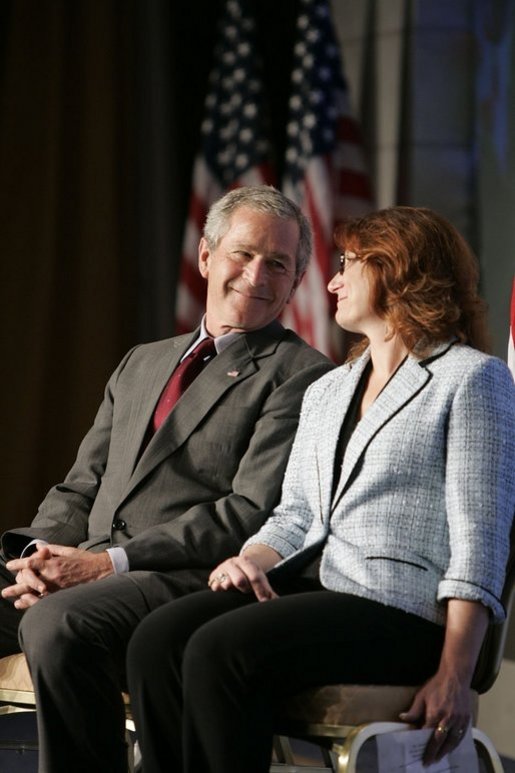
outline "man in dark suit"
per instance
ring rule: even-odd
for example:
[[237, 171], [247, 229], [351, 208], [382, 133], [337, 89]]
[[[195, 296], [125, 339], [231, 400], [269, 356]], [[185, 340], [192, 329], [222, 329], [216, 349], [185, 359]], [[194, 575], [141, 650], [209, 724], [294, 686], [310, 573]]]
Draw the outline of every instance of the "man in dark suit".
[[[16, 633], [20, 615], [19, 638], [30, 665], [39, 709], [40, 771], [56, 773], [72, 770], [126, 771], [122, 695], [125, 647], [136, 625], [152, 609], [180, 595], [204, 588], [211, 568], [238, 550], [244, 539], [257, 530], [279, 499], [282, 477], [297, 424], [303, 393], [307, 386], [331, 367], [329, 361], [276, 321], [302, 278], [312, 248], [309, 224], [296, 206], [273, 188], [259, 187], [233, 190], [212, 206], [199, 247], [199, 271], [207, 282], [206, 312], [200, 328], [190, 335], [135, 347], [125, 356], [108, 383], [102, 405], [65, 481], [49, 491], [30, 527], [14, 529], [2, 535], [2, 551], [8, 563], [0, 565], [4, 588], [0, 620], [0, 654], [17, 651]], [[178, 400], [176, 376], [206, 337], [212, 338], [201, 371]]]

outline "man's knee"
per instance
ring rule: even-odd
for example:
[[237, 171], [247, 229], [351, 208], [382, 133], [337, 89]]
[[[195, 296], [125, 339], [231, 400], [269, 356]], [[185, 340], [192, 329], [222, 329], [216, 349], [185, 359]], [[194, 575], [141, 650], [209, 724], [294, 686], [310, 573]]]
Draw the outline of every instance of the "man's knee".
[[19, 627], [19, 637], [20, 645], [32, 665], [38, 663], [53, 663], [56, 668], [58, 663], [63, 663], [70, 659], [84, 660], [94, 642], [94, 633], [89, 629], [80, 605], [75, 602], [74, 594], [59, 591], [44, 598], [25, 611]]
[[91, 668], [101, 658], [124, 662], [127, 643], [136, 626], [148, 612], [148, 607], [138, 587], [126, 577], [122, 575], [58, 591], [42, 599], [26, 611], [20, 630], [20, 643], [30, 660], [47, 657], [41, 651], [45, 649], [63, 662], [73, 656], [80, 662], [91, 661]]
[[29, 658], [36, 655], [44, 658], [48, 655], [57, 657], [61, 654], [62, 636], [62, 630], [64, 626], [64, 619], [62, 615], [56, 615], [54, 609], [54, 596], [49, 596], [26, 610], [20, 622], [19, 629], [19, 639], [22, 649]]

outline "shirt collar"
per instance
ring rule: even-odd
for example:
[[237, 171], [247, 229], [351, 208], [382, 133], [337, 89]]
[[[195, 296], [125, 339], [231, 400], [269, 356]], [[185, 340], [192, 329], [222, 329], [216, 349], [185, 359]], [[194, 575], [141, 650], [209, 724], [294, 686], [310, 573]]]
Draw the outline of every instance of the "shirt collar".
[[[242, 333], [230, 332], [213, 338], [217, 354], [219, 354], [229, 346], [238, 336], [242, 335]], [[205, 314], [201, 321], [199, 336], [197, 338], [187, 350], [181, 359], [181, 361], [193, 351], [201, 341], [209, 336], [205, 326]]]

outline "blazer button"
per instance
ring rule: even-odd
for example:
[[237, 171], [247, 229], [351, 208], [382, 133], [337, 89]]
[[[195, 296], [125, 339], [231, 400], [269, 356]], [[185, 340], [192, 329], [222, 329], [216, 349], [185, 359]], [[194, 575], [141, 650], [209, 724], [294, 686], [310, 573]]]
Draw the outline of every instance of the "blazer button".
[[119, 519], [115, 519], [112, 525], [113, 530], [117, 530], [121, 531], [125, 529], [127, 525], [125, 521], [122, 519], [117, 518]]

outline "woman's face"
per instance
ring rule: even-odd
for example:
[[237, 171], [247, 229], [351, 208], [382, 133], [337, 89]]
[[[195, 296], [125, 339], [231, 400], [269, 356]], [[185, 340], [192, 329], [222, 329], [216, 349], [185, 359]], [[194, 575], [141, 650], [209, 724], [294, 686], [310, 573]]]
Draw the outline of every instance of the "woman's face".
[[328, 291], [337, 296], [337, 308], [335, 316], [336, 322], [346, 331], [367, 335], [371, 325], [377, 326], [379, 318], [373, 309], [371, 302], [371, 293], [370, 284], [364, 264], [360, 259], [358, 253], [347, 249], [341, 256], [341, 265], [340, 269], [331, 280], [328, 285]]

